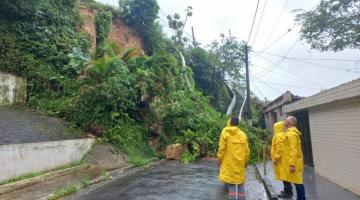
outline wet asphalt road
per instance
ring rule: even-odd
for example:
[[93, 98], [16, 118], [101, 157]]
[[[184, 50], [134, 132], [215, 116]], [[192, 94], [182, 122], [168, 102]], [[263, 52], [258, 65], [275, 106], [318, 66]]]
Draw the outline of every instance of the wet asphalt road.
[[[108, 184], [77, 197], [74, 199], [81, 200], [186, 200], [190, 199], [195, 200], [225, 200], [226, 198], [224, 185], [217, 180], [218, 172], [218, 167], [216, 163], [212, 161], [206, 161], [191, 165], [187, 165], [172, 161], [168, 161], [159, 165], [154, 166], [146, 170], [138, 172], [134, 175], [123, 178]], [[250, 175], [250, 179], [246, 184], [247, 190], [255, 190], [254, 194], [258, 196], [246, 199], [266, 199], [265, 191], [259, 181], [255, 177], [254, 175]], [[247, 191], [247, 196], [252, 192], [251, 191]], [[250, 170], [252, 174], [255, 171]]]

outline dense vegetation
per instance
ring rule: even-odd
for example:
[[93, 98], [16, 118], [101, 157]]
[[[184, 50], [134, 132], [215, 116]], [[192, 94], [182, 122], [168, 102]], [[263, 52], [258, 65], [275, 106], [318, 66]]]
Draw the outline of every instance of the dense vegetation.
[[360, 5], [360, 0], [323, 0], [314, 10], [306, 11], [298, 10], [298, 14], [296, 20], [302, 25], [301, 30], [301, 39], [310, 44], [312, 48], [321, 50], [322, 51], [340, 51], [346, 48], [360, 49], [360, 25], [359, 21]]
[[[84, 129], [103, 136], [103, 140], [116, 144], [129, 155], [131, 162], [140, 165], [145, 164], [147, 159], [156, 154], [160, 155], [166, 144], [180, 142], [188, 145], [191, 151], [183, 156], [185, 161], [192, 161], [201, 156], [214, 155], [221, 129], [225, 126], [226, 117], [221, 115], [231, 100], [224, 78], [230, 76], [233, 83], [237, 77], [240, 81], [235, 84], [242, 84], [241, 69], [234, 65], [241, 64], [241, 45], [231, 37], [229, 42], [225, 37], [221, 42], [213, 44], [213, 51], [190, 47], [183, 39], [180, 45], [165, 37], [157, 20], [159, 8], [156, 1], [128, 0], [120, 1], [120, 9], [109, 8], [89, 0], [83, 3], [99, 10], [95, 18], [96, 36], [96, 50], [93, 55], [89, 51], [89, 40], [82, 28], [84, 22], [77, 9], [78, 5], [77, 0], [34, 0], [31, 4], [24, 0], [8, 1], [0, 1], [0, 71], [23, 75], [28, 81], [28, 104], [56, 116], [61, 117]], [[129, 49], [123, 56], [116, 53], [119, 47], [107, 40], [113, 18], [119, 18], [135, 29], [142, 36], [147, 56], [139, 49]], [[268, 134], [261, 129], [250, 128], [243, 124], [243, 129], [247, 132], [255, 159], [264, 141], [269, 141]], [[182, 67], [179, 51], [183, 53], [189, 66]], [[156, 144], [150, 147], [149, 140]], [[189, 76], [186, 81], [184, 74]]]

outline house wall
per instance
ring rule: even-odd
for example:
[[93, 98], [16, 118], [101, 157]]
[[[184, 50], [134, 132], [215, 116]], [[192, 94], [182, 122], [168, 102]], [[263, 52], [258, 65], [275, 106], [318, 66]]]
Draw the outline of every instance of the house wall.
[[265, 116], [265, 121], [266, 127], [269, 132], [273, 133], [273, 127], [274, 123], [275, 123], [281, 120], [284, 120], [285, 116], [283, 112], [282, 111], [282, 106], [280, 106], [276, 108], [275, 109], [264, 114]]
[[18, 144], [0, 145], [0, 181], [2, 181], [19, 176], [29, 173], [39, 172], [52, 169], [58, 167], [75, 162], [80, 161], [82, 158], [96, 141], [93, 139], [80, 139], [78, 140], [70, 140], [46, 142]]
[[313, 154], [316, 173], [325, 177], [355, 193], [360, 195], [360, 113], [360, 98], [354, 98], [347, 100], [343, 100], [325, 105], [315, 107], [309, 109], [309, 116], [311, 136]]

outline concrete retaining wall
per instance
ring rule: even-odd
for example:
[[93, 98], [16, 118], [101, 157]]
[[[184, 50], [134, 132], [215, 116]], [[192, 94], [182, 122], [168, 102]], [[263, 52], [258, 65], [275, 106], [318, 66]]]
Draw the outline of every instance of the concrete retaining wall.
[[26, 100], [26, 79], [25, 79], [21, 77], [9, 74], [1, 73], [0, 71], [0, 106], [4, 106], [21, 105], [25, 104]]
[[47, 142], [35, 143], [0, 145], [0, 181], [2, 181], [32, 172], [39, 172], [51, 169], [78, 161], [80, 161], [96, 141], [93, 139], [80, 139], [78, 140], [68, 140]]

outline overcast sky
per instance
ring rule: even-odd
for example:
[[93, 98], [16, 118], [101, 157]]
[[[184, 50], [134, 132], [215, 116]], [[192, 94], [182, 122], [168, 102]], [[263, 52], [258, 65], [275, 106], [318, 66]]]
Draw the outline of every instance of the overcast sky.
[[[297, 95], [304, 96], [309, 96], [318, 92], [322, 89], [328, 89], [343, 83], [356, 79], [360, 77], [360, 62], [351, 61], [349, 62], [322, 60], [295, 60], [285, 59], [268, 54], [269, 53], [283, 56], [288, 52], [288, 57], [319, 59], [350, 59], [348, 60], [360, 59], [360, 50], [346, 50], [337, 53], [329, 52], [320, 52], [316, 50], [311, 50], [310, 46], [299, 40], [298, 26], [294, 28], [280, 40], [272, 46], [271, 45], [294, 25], [294, 9], [301, 9], [308, 10], [314, 7], [320, 0], [268, 0], [265, 9], [260, 26], [258, 26], [260, 19], [266, 0], [260, 0], [257, 16], [249, 44], [252, 45], [255, 53], [260, 52], [266, 48], [266, 51], [259, 56], [253, 53], [249, 57], [251, 64], [251, 86], [252, 90], [259, 98], [271, 100], [288, 90]], [[241, 40], [247, 40], [250, 30], [252, 21], [256, 7], [257, 0], [157, 0], [161, 9], [159, 16], [162, 20], [166, 22], [166, 15], [177, 13], [185, 16], [185, 9], [189, 6], [193, 6], [193, 15], [188, 21], [184, 31], [191, 35], [191, 26], [194, 27], [196, 40], [204, 46], [219, 38], [220, 33], [228, 33], [231, 29], [231, 34]], [[117, 0], [98, 0], [111, 5], [117, 5]], [[172, 34], [167, 28], [163, 29], [169, 34]], [[276, 64], [280, 63], [278, 67], [273, 67], [274, 62]]]

